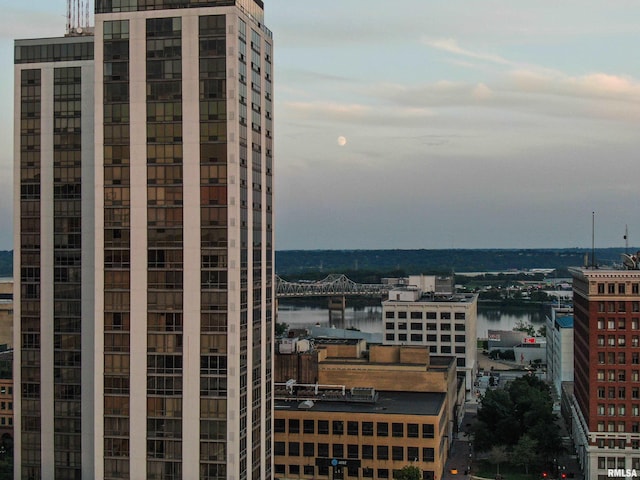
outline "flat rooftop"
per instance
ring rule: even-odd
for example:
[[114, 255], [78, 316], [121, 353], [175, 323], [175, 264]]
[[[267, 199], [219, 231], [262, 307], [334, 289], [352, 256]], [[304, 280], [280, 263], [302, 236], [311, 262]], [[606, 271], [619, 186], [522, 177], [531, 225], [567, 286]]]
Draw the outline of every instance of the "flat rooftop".
[[[462, 293], [442, 294], [424, 293], [416, 300], [410, 300], [412, 301], [391, 299], [381, 302], [384, 304], [405, 304], [428, 303], [472, 303], [477, 300], [478, 295], [474, 293]], [[409, 289], [399, 289], [401, 290], [412, 291]]]
[[301, 403], [298, 399], [290, 401], [279, 399], [275, 399], [275, 411], [302, 411], [325, 412], [340, 412], [360, 414], [396, 414], [413, 415], [436, 416], [444, 406], [446, 397], [445, 393], [426, 392], [422, 393], [406, 392], [378, 392], [378, 400], [374, 403], [358, 403], [334, 401], [314, 401], [314, 405], [310, 408], [300, 407]]
[[573, 324], [574, 320], [573, 316], [564, 316], [560, 317], [556, 317], [556, 323], [562, 328], [573, 328]]

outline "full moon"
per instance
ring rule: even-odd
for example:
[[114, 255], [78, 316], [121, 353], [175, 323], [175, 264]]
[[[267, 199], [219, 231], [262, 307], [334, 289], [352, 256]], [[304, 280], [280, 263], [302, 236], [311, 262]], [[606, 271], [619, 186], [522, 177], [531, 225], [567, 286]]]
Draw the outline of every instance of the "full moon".
[[346, 145], [347, 141], [346, 137], [342, 136], [339, 136], [337, 140], [337, 142], [339, 146], [343, 146]]

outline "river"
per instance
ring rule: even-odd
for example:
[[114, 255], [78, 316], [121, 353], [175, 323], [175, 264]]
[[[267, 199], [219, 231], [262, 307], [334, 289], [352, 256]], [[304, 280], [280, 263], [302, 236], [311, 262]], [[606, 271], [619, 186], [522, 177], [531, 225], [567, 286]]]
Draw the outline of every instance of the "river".
[[[278, 310], [277, 322], [287, 324], [293, 328], [306, 328], [318, 324], [323, 327], [329, 327], [333, 325], [337, 328], [354, 328], [367, 333], [382, 333], [383, 327], [381, 306], [370, 306], [357, 309], [347, 307], [345, 314], [345, 320], [343, 326], [335, 313], [333, 322], [329, 322], [329, 314], [327, 308], [309, 307], [303, 307], [281, 304]], [[510, 307], [499, 307], [484, 305], [478, 305], [477, 334], [479, 338], [487, 338], [489, 329], [494, 330], [512, 330], [519, 323], [532, 323], [536, 329], [545, 324], [545, 314], [542, 306]]]

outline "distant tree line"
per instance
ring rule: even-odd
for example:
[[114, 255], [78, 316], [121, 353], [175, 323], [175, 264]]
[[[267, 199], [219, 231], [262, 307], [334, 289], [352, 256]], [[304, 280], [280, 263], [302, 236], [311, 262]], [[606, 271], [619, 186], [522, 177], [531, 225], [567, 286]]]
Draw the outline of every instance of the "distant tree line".
[[[591, 249], [454, 249], [432, 250], [288, 250], [276, 252], [276, 272], [283, 276], [291, 275], [295, 277], [314, 273], [320, 275], [331, 273], [351, 271], [386, 272], [402, 272], [406, 274], [448, 274], [458, 271], [504, 271], [516, 269], [551, 268], [558, 270], [557, 276], [566, 276], [568, 267], [584, 265], [586, 255], [591, 255]], [[601, 265], [610, 265], [620, 261], [620, 255], [625, 252], [623, 248], [596, 249], [596, 262]], [[635, 252], [635, 247], [630, 249]]]

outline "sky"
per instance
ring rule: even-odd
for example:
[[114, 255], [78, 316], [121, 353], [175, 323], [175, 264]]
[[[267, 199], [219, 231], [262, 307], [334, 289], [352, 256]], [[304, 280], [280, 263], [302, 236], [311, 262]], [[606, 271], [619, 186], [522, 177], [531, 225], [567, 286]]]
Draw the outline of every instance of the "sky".
[[[592, 212], [596, 212], [596, 247], [621, 247], [626, 224], [632, 246], [640, 244], [639, 182], [640, 178], [640, 63], [636, 57], [640, 38], [640, 3], [635, 0], [446, 0], [329, 0], [319, 1], [265, 0], [265, 23], [274, 33], [276, 249], [528, 248], [591, 247]], [[62, 0], [0, 1], [0, 68], [8, 73], [0, 78], [0, 143], [0, 231], [0, 249], [11, 248], [13, 65], [12, 39], [63, 35], [66, 3]]]

